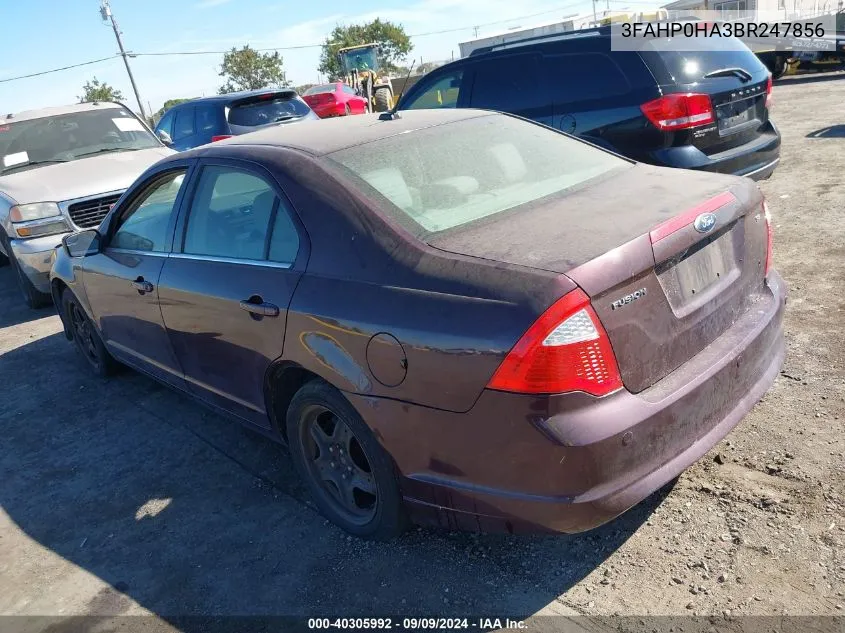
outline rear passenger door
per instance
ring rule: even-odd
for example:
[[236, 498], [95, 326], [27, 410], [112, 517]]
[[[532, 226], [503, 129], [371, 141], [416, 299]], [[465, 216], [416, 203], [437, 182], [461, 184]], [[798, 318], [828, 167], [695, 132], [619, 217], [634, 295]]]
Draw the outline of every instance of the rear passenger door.
[[222, 109], [210, 104], [199, 104], [195, 106], [195, 133], [193, 141], [195, 146], [206, 144], [212, 142], [212, 136], [226, 134], [229, 132], [224, 127]]
[[589, 45], [583, 42], [581, 51], [556, 54], [548, 54], [543, 57], [543, 72], [554, 109], [554, 127], [566, 133], [582, 136], [599, 145], [632, 157], [639, 151], [652, 144], [647, 138], [649, 131], [643, 123], [643, 115], [639, 105], [659, 96], [655, 80], [638, 55], [633, 52], [611, 52], [593, 44], [593, 48], [585, 48]]
[[471, 95], [469, 101], [469, 107], [512, 113], [548, 125], [553, 124], [553, 109], [546, 80], [541, 76], [541, 56], [537, 53], [521, 53], [489, 57], [467, 65], [467, 71], [473, 74]]
[[269, 365], [282, 355], [288, 306], [307, 259], [307, 239], [287, 198], [269, 173], [249, 161], [203, 160], [177, 225], [173, 253], [165, 263], [158, 287], [164, 323], [190, 390], [206, 401], [257, 425], [269, 426], [264, 399], [264, 378]]

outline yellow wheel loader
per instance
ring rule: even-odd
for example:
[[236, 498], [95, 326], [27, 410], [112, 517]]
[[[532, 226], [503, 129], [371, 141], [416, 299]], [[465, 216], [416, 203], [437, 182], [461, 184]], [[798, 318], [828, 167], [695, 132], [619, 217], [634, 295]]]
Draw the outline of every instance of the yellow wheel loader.
[[379, 47], [375, 42], [367, 44], [339, 49], [337, 55], [345, 74], [343, 81], [355, 90], [356, 94], [366, 99], [369, 112], [386, 112], [394, 106], [394, 98], [392, 86], [387, 76], [380, 74], [380, 65], [378, 57]]

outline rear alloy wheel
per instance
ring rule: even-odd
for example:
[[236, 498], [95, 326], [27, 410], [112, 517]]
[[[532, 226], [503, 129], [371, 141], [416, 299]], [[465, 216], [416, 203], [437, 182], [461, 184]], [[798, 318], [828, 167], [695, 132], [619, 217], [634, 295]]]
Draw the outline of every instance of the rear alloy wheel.
[[310, 491], [317, 506], [326, 517], [349, 533], [368, 539], [387, 540], [401, 534], [406, 523], [395, 470], [392, 461], [355, 410], [337, 390], [322, 381], [315, 380], [302, 387], [292, 400], [287, 412], [287, 433], [294, 463]]
[[345, 116], [348, 116], [352, 114], [350, 105], [347, 103], [345, 106]]
[[77, 300], [69, 290], [65, 290], [62, 295], [62, 312], [69, 328], [78, 351], [85, 361], [87, 365], [94, 374], [101, 377], [106, 377], [112, 374], [117, 366], [116, 362], [107, 351], [92, 322], [79, 304]]

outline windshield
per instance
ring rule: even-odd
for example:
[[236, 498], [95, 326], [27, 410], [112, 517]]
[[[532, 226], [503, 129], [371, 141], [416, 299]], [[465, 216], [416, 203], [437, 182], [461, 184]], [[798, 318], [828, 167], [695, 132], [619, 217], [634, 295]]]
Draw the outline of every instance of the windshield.
[[315, 86], [307, 90], [302, 94], [306, 95], [311, 95], [325, 93], [330, 93], [335, 91], [337, 87], [336, 84], [329, 84], [323, 85]]
[[329, 159], [342, 166], [366, 192], [375, 190], [385, 202], [384, 209], [418, 236], [448, 230], [567, 190], [618, 167], [629, 165], [627, 161], [545, 127], [503, 115], [489, 115], [418, 130], [335, 152], [329, 155]]
[[374, 47], [351, 50], [341, 53], [341, 59], [346, 72], [350, 72], [353, 68], [360, 71], [367, 70], [375, 70], [378, 68], [376, 50]]
[[66, 162], [108, 151], [129, 151], [157, 147], [161, 144], [142, 124], [137, 118], [124, 108], [104, 108], [40, 118], [16, 122], [12, 119], [0, 121], [0, 174], [32, 168], [47, 163]]
[[297, 97], [286, 97], [271, 98], [232, 107], [228, 116], [228, 120], [231, 125], [248, 127], [252, 127], [270, 124], [294, 117], [306, 116], [310, 111], [308, 105]]

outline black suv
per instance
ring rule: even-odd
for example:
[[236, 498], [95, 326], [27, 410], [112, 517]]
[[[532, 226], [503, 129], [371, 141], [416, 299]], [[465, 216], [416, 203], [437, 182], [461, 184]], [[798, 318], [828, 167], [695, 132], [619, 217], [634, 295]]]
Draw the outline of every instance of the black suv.
[[182, 151], [204, 144], [257, 130], [262, 127], [311, 120], [321, 120], [292, 89], [271, 90], [260, 90], [239, 92], [194, 99], [174, 106], [165, 113], [154, 129], [161, 141], [174, 149]]
[[703, 37], [695, 52], [673, 52], [667, 39], [654, 39], [638, 52], [612, 51], [609, 26], [535, 38], [477, 49], [468, 57], [440, 67], [418, 81], [401, 100], [399, 109], [463, 107], [504, 111], [543, 123], [638, 161], [664, 166], [721, 172], [761, 179], [769, 177], [779, 161], [780, 135], [768, 116], [772, 81], [769, 71], [739, 39], [718, 42]]

